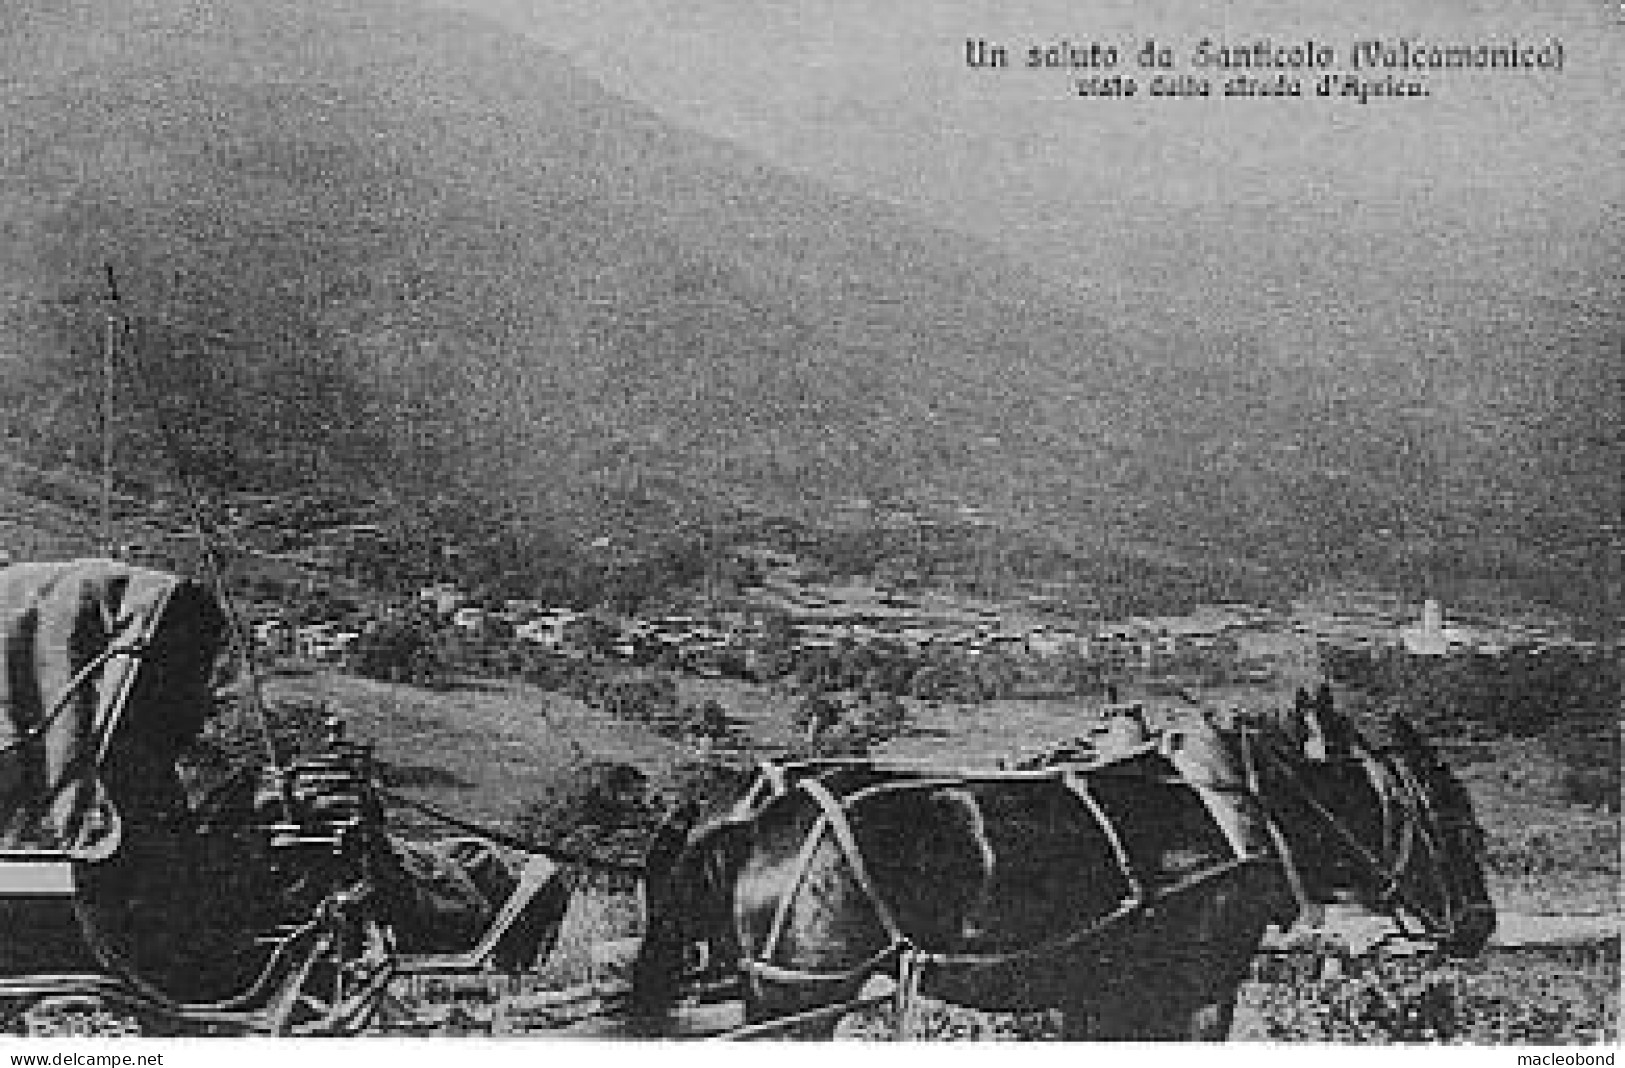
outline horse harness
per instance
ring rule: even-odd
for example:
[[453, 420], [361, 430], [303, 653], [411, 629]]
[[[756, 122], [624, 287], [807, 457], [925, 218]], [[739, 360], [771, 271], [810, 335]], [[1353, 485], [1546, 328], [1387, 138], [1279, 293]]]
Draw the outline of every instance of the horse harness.
[[[1268, 757], [1277, 771], [1321, 822], [1332, 831], [1342, 847], [1373, 878], [1375, 905], [1389, 915], [1407, 938], [1412, 936], [1399, 911], [1402, 906], [1440, 927], [1448, 925], [1404, 893], [1403, 882], [1417, 857], [1419, 845], [1437, 859], [1444, 852], [1435, 832], [1477, 826], [1469, 820], [1450, 820], [1435, 812], [1427, 800], [1427, 792], [1403, 763], [1384, 760], [1378, 755], [1362, 749], [1340, 759], [1360, 765], [1378, 796], [1384, 833], [1398, 822], [1399, 838], [1390, 863], [1385, 863], [1348, 825], [1319, 800], [1289, 764], [1277, 757]], [[1309, 901], [1298, 867], [1274, 816], [1267, 820], [1268, 831], [1281, 854], [1291, 887], [1301, 906]], [[1249, 788], [1256, 796], [1263, 796], [1257, 765], [1258, 753], [1268, 754], [1268, 749], [1253, 745], [1254, 731], [1242, 728], [1240, 742]], [[1386, 775], [1397, 781], [1403, 800], [1398, 800], [1381, 784]], [[1404, 820], [1397, 818], [1400, 807], [1413, 809]]]
[[[1232, 844], [1235, 855], [1161, 887], [1149, 888], [1137, 872], [1114, 823], [1090, 789], [1084, 770], [1096, 770], [1106, 764], [935, 775], [870, 784], [839, 797], [814, 773], [793, 782], [785, 766], [765, 762], [757, 782], [736, 809], [735, 818], [746, 819], [765, 801], [800, 789], [816, 804], [819, 813], [806, 833], [759, 955], [739, 962], [741, 972], [769, 982], [840, 987], [854, 985], [895, 965], [898, 979], [895, 994], [899, 1032], [904, 1034], [924, 971], [930, 968], [984, 969], [1060, 956], [1170, 899], [1256, 862], [1280, 863], [1301, 911], [1312, 905], [1298, 864], [1277, 820], [1265, 810], [1262, 823], [1275, 855], [1251, 852]], [[975, 782], [1057, 780], [1086, 808], [1108, 841], [1117, 868], [1130, 890], [1113, 910], [1035, 945], [998, 953], [944, 952], [923, 947], [900, 925], [894, 910], [874, 882], [850, 822], [850, 811], [865, 800], [882, 794], [959, 787]], [[832, 838], [850, 874], [886, 935], [886, 944], [861, 962], [839, 971], [816, 971], [773, 962], [796, 899], [825, 837]], [[1435, 813], [1409, 769], [1365, 753], [1358, 756], [1376, 786], [1381, 769], [1399, 780], [1403, 801], [1396, 801], [1389, 790], [1379, 789], [1384, 827], [1393, 827], [1398, 806], [1421, 809], [1400, 822], [1400, 839], [1388, 864], [1317, 799], [1288, 764], [1278, 758], [1269, 758], [1309, 807], [1377, 881], [1376, 901], [1409, 936], [1398, 910], [1403, 904], [1426, 921], [1438, 920], [1404, 894], [1402, 883], [1421, 848], [1442, 856], [1435, 833], [1455, 826]], [[1201, 783], [1182, 775], [1160, 777], [1173, 784], [1262, 797], [1258, 748], [1249, 729], [1239, 732], [1244, 783]], [[1154, 742], [1118, 755], [1121, 761], [1159, 748]]]
[[[1090, 789], [1086, 778], [1073, 768], [959, 774], [870, 784], [839, 798], [815, 775], [790, 783], [783, 767], [764, 764], [758, 786], [747, 797], [746, 805], [800, 789], [814, 802], [819, 811], [803, 840], [759, 955], [739, 962], [741, 972], [769, 982], [850, 987], [895, 965], [898, 971], [896, 997], [899, 1032], [904, 1031], [924, 972], [931, 968], [953, 968], [973, 971], [1059, 956], [1166, 901], [1254, 863], [1271, 861], [1275, 858], [1243, 852], [1158, 888], [1149, 888], [1136, 869], [1114, 823]], [[1031, 946], [997, 953], [946, 952], [924, 948], [900, 925], [894, 910], [874, 882], [851, 825], [849, 813], [863, 801], [884, 794], [958, 787], [988, 781], [1058, 781], [1084, 806], [1107, 839], [1116, 867], [1130, 890], [1112, 911]], [[847, 969], [830, 972], [784, 966], [773, 962], [799, 892], [826, 837], [832, 838], [852, 878], [870, 906], [888, 941], [878, 951]]]

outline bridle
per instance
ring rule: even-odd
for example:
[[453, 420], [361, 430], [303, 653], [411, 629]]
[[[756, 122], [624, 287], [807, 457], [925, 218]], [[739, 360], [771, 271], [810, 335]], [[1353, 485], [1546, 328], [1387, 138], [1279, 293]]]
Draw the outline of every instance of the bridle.
[[[1381, 803], [1381, 843], [1374, 847], [1362, 839], [1343, 817], [1326, 806], [1302, 778], [1294, 764], [1267, 745], [1259, 745], [1251, 728], [1239, 731], [1245, 759], [1252, 767], [1261, 759], [1291, 789], [1294, 796], [1334, 838], [1362, 870], [1372, 888], [1372, 905], [1393, 919], [1404, 937], [1449, 941], [1458, 931], [1454, 896], [1442, 870], [1449, 854], [1440, 832], [1478, 831], [1476, 823], [1467, 815], [1443, 816], [1436, 811], [1425, 786], [1403, 760], [1394, 759], [1392, 754], [1361, 752], [1337, 758], [1336, 763], [1361, 767]], [[1418, 874], [1432, 882], [1446, 914], [1442, 915], [1406, 887]], [[1296, 893], [1305, 900], [1300, 876], [1289, 858], [1286, 865]], [[1411, 932], [1404, 921], [1407, 911], [1422, 922], [1422, 932]], [[1384, 778], [1392, 780], [1393, 790], [1385, 788]], [[1262, 793], [1266, 811], [1272, 808]]]
[[1454, 848], [1461, 848], [1449, 840], [1454, 836], [1467, 836], [1466, 851], [1476, 854], [1482, 848], [1483, 830], [1469, 813], [1461, 811], [1441, 812], [1434, 802], [1434, 796], [1409, 763], [1390, 752], [1377, 755], [1381, 765], [1398, 781], [1405, 806], [1410, 809], [1403, 826], [1410, 832], [1407, 844], [1413, 839], [1434, 862], [1425, 869], [1437, 890], [1445, 915], [1436, 916], [1425, 906], [1412, 899], [1401, 902], [1431, 927], [1430, 934], [1447, 940], [1460, 932], [1462, 914], [1486, 907], [1485, 903], [1459, 901], [1446, 872]]

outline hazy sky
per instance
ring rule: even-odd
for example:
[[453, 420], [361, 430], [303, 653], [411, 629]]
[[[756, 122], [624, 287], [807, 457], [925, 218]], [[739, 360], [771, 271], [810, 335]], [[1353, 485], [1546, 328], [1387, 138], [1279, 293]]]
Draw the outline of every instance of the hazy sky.
[[[939, 0], [881, 5], [859, 0], [440, 0], [447, 5], [501, 14], [615, 89], [686, 123], [742, 142], [783, 164], [856, 188], [931, 207], [965, 223], [1043, 230], [1063, 204], [1125, 202], [1199, 207], [1251, 203], [1474, 199], [1482, 211], [1551, 210], [1569, 214], [1619, 191], [1625, 15], [1612, 0], [1559, 0], [1538, 11], [1525, 0], [1389, 0], [1292, 3], [1251, 0], [1205, 6], [1161, 0]], [[1152, 37], [1186, 53], [1202, 37], [1245, 44], [1264, 37], [1288, 44], [1309, 37], [1336, 47], [1341, 58], [1356, 39], [1409, 37], [1451, 42], [1561, 39], [1567, 60], [1562, 73], [1448, 72], [1431, 77], [1434, 96], [1424, 101], [1082, 100], [1069, 95], [1069, 76], [1047, 71], [976, 72], [962, 62], [967, 36], [1021, 45], [1069, 40], [1118, 44], [1123, 55], [1117, 72], [1144, 75], [1128, 61], [1133, 44]]]

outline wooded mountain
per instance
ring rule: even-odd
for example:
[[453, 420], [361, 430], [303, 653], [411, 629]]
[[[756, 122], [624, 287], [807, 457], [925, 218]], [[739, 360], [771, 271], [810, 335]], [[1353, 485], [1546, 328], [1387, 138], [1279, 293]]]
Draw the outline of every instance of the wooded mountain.
[[[191, 462], [220, 488], [333, 487], [402, 497], [454, 491], [496, 510], [595, 527], [640, 509], [690, 515], [738, 504], [813, 513], [836, 498], [974, 505], [1010, 531], [1222, 573], [1303, 577], [1361, 572], [1413, 583], [1489, 579], [1547, 598], [1574, 592], [1596, 567], [1611, 422], [1568, 398], [1529, 423], [1489, 410], [1434, 412], [1393, 408], [1388, 384], [1261, 369], [1244, 330], [1117, 331], [1091, 314], [1087, 293], [1054, 286], [995, 249], [890, 208], [770, 169], [737, 148], [676, 127], [604, 91], [557, 54], [489, 23], [377, 0], [12, 0], [0, 13], [0, 430], [0, 449], [31, 464], [93, 466], [100, 300], [109, 263], [141, 337], [125, 354], [124, 480], [158, 485], [170, 465], [154, 429], [167, 419]], [[1581, 345], [1618, 333], [1618, 313], [1588, 308]], [[1618, 382], [1602, 363], [1583, 363], [1587, 397]]]

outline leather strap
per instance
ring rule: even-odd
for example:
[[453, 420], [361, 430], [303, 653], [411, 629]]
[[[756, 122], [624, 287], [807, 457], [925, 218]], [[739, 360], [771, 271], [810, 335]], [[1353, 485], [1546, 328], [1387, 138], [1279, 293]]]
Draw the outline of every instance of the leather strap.
[[817, 803], [860, 888], [868, 898], [890, 940], [899, 943], [909, 941], [902, 931], [891, 908], [879, 892], [872, 879], [848, 819], [846, 807], [816, 777], [803, 780], [800, 785]]

